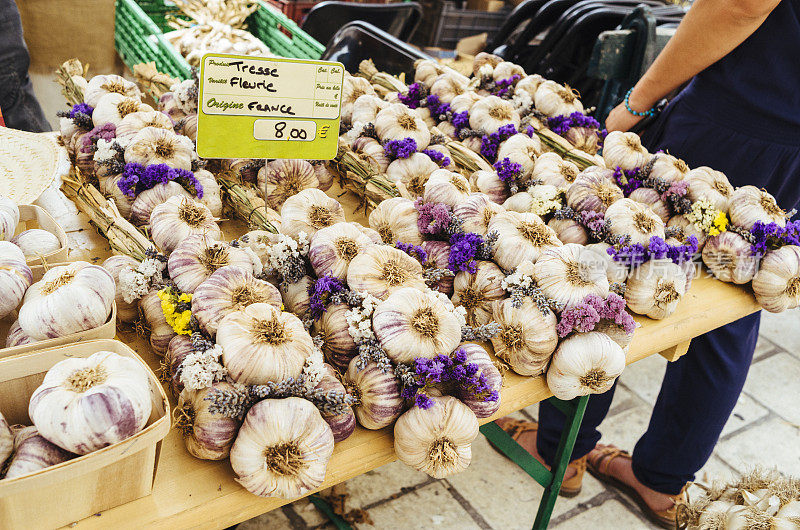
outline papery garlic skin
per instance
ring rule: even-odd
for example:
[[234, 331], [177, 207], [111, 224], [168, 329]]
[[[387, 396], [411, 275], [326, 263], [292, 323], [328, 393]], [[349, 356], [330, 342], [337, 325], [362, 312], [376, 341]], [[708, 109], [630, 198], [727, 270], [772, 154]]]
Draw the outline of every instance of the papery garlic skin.
[[30, 344], [36, 342], [27, 335], [25, 333], [20, 326], [18, 320], [15, 320], [9, 328], [5, 341], [5, 347], [8, 348], [26, 344]]
[[136, 301], [131, 302], [127, 302], [119, 280], [120, 273], [124, 270], [132, 270], [138, 268], [139, 262], [132, 258], [126, 255], [114, 255], [105, 260], [101, 265], [105, 269], [110, 273], [115, 283], [115, 301], [117, 305], [117, 318], [119, 322], [131, 323], [135, 321], [138, 316], [138, 307]]
[[221, 460], [227, 458], [242, 422], [219, 413], [210, 412], [209, 407], [212, 403], [207, 399], [219, 391], [233, 390], [233, 386], [227, 382], [221, 381], [215, 383], [210, 387], [195, 391], [186, 389], [181, 392], [177, 404], [178, 418], [177, 427], [182, 431], [184, 443], [188, 452], [196, 458], [207, 460]]
[[85, 103], [95, 108], [100, 100], [104, 95], [115, 93], [131, 98], [137, 99], [141, 99], [142, 94], [137, 85], [121, 76], [113, 74], [107, 75], [96, 75], [89, 80], [83, 94]]
[[19, 222], [20, 216], [18, 206], [10, 199], [0, 194], [0, 241], [7, 241], [13, 238], [17, 226]]
[[220, 187], [212, 173], [204, 169], [200, 169], [193, 174], [202, 187], [203, 191], [203, 197], [195, 199], [207, 207], [210, 211], [213, 217], [218, 218], [222, 217], [222, 196]]
[[[182, 186], [178, 183], [174, 181], [156, 184], [152, 188], [142, 191], [134, 199], [122, 194], [122, 199], [126, 202], [130, 200], [130, 221], [137, 226], [148, 225], [153, 211], [158, 206], [165, 202], [170, 198], [174, 196], [185, 198], [193, 201], [192, 195]], [[114, 184], [117, 188], [110, 194], [116, 201], [120, 198], [117, 194], [118, 184]], [[112, 183], [107, 183], [108, 187]], [[112, 179], [117, 180], [113, 176]]]
[[424, 185], [423, 200], [426, 203], [441, 203], [454, 208], [469, 198], [470, 186], [467, 180], [459, 174], [445, 169], [440, 169], [433, 172]]
[[[320, 411], [323, 418], [328, 424], [332, 431], [335, 444], [347, 438], [354, 432], [356, 425], [356, 417], [351, 407], [347, 407], [347, 410], [341, 414], [330, 414], [321, 409]], [[327, 393], [333, 391], [344, 394], [346, 390], [343, 384], [340, 380], [337, 371], [330, 365], [324, 364], [323, 374], [313, 390]]]
[[759, 269], [752, 281], [752, 286], [758, 302], [765, 310], [776, 313], [795, 308], [800, 304], [800, 247], [793, 245], [788, 245], [775, 250], [768, 251], [761, 261]]
[[614, 174], [609, 170], [589, 171], [590, 168], [580, 173], [566, 191], [567, 204], [576, 211], [594, 211], [603, 213], [614, 203], [624, 198], [622, 191], [611, 178]]
[[136, 224], [140, 225], [146, 223], [149, 218], [150, 209], [146, 215], [141, 215], [142, 219], [139, 223], [132, 221], [132, 206], [135, 199], [124, 194], [120, 189], [118, 185], [119, 181], [123, 179], [122, 174], [119, 174], [108, 177], [98, 177], [99, 183], [99, 190], [104, 196], [113, 200], [121, 215], [125, 218], [130, 220]]
[[375, 130], [382, 143], [392, 140], [402, 140], [406, 138], [412, 138], [416, 143], [418, 151], [424, 149], [429, 145], [431, 136], [429, 129], [423, 120], [404, 104], [396, 103], [388, 106], [378, 113], [375, 120]]
[[312, 355], [314, 348], [312, 340], [302, 323], [295, 315], [283, 312], [271, 305], [264, 303], [258, 303], [247, 306], [242, 310], [227, 314], [218, 325], [216, 341], [223, 349], [222, 361], [232, 379], [237, 382], [247, 384], [263, 384], [270, 381], [279, 382], [291, 377], [299, 377], [306, 359]]
[[350, 288], [358, 292], [365, 292], [383, 300], [393, 293], [400, 289], [409, 287], [421, 290], [428, 290], [422, 275], [422, 267], [419, 262], [404, 252], [392, 247], [379, 245], [372, 245], [360, 252], [350, 263], [347, 274], [347, 282]]
[[580, 245], [574, 244], [567, 244], [559, 248], [546, 249], [534, 265], [535, 277], [538, 285], [546, 296], [567, 307], [580, 303], [588, 294], [594, 294], [604, 299], [610, 294], [605, 265], [597, 260], [595, 253]]
[[313, 288], [315, 280], [308, 276], [303, 276], [300, 281], [293, 284], [285, 284], [279, 285], [279, 289], [281, 293], [286, 310], [296, 315], [302, 319], [309, 315], [310, 301], [309, 289]]
[[739, 235], [729, 230], [716, 236], [712, 236], [708, 238], [702, 252], [702, 260], [718, 280], [725, 282], [739, 284], [746, 284], [753, 279], [757, 271], [759, 263], [759, 258], [753, 255], [751, 244]]
[[350, 362], [358, 353], [358, 346], [349, 332], [349, 325], [347, 318], [350, 307], [345, 304], [331, 304], [326, 307], [320, 319], [314, 323], [314, 330], [323, 340], [322, 350], [326, 361], [337, 368], [343, 370], [347, 369]]
[[170, 277], [178, 288], [185, 293], [191, 293], [212, 274], [221, 268], [227, 266], [234, 266], [248, 270], [252, 270], [253, 262], [250, 254], [225, 242], [217, 241], [210, 237], [203, 235], [190, 235], [181, 241], [169, 257], [167, 264]]
[[454, 305], [464, 307], [467, 313], [467, 324], [474, 326], [485, 325], [491, 321], [493, 312], [492, 303], [505, 297], [507, 293], [501, 285], [506, 276], [494, 262], [486, 261], [477, 261], [475, 272], [471, 273], [464, 271], [457, 273], [454, 279], [454, 292], [452, 299]]
[[603, 158], [607, 167], [612, 168], [619, 167], [624, 170], [631, 170], [635, 168], [645, 166], [651, 157], [646, 148], [642, 145], [640, 137], [635, 133], [630, 132], [612, 131], [607, 136], [603, 144]]
[[587, 244], [589, 240], [589, 235], [587, 230], [578, 222], [568, 218], [560, 219], [554, 218], [547, 222], [547, 226], [553, 229], [559, 240], [566, 244], [570, 243], [574, 244], [583, 245]]
[[27, 259], [33, 259], [57, 251], [61, 249], [61, 243], [57, 237], [52, 233], [42, 229], [27, 229], [16, 236], [10, 241], [20, 248]]
[[625, 298], [628, 307], [632, 312], [650, 317], [654, 319], [662, 319], [671, 315], [686, 291], [686, 274], [680, 266], [669, 260], [661, 259], [648, 261], [635, 269], [629, 274], [626, 285]]
[[577, 166], [573, 163], [562, 159], [557, 153], [549, 152], [542, 154], [536, 158], [531, 175], [532, 179], [537, 180], [541, 180], [543, 184], [548, 184], [557, 187], [567, 187], [572, 183], [580, 172]]
[[364, 78], [347, 75], [344, 80], [342, 88], [342, 93], [341, 118], [344, 123], [351, 123], [355, 107], [355, 103], [364, 95], [377, 96], [374, 89], [368, 80]]
[[437, 96], [441, 102], [449, 104], [455, 97], [465, 94], [469, 91], [469, 83], [465, 80], [463, 76], [449, 72], [445, 72], [436, 78], [430, 88], [430, 94]]
[[32, 285], [26, 292], [19, 313], [19, 323], [25, 333], [32, 338], [38, 340], [65, 336], [74, 333], [99, 327], [107, 321], [110, 314], [116, 291], [115, 282], [110, 273], [103, 268], [86, 262], [78, 261], [65, 266], [55, 267], [46, 272], [40, 281]]
[[702, 251], [706, 242], [707, 236], [704, 232], [696, 227], [694, 223], [688, 220], [685, 215], [675, 215], [677, 216], [672, 216], [667, 224], [667, 227], [675, 227], [680, 228], [682, 233], [680, 234], [678, 239], [685, 241], [691, 236], [695, 236], [698, 242], [698, 251]]
[[690, 171], [685, 175], [684, 179], [689, 183], [686, 196], [693, 202], [703, 199], [710, 200], [716, 209], [727, 213], [734, 190], [725, 174], [705, 166], [701, 166]]
[[305, 233], [307, 237], [313, 237], [318, 230], [346, 220], [343, 208], [337, 200], [327, 196], [324, 192], [317, 189], [305, 189], [286, 200], [280, 208], [282, 233], [298, 241], [301, 232]]
[[115, 93], [110, 93], [102, 96], [97, 102], [92, 113], [92, 122], [95, 127], [99, 127], [107, 124], [120, 125], [125, 117], [131, 113], [145, 111], [154, 111], [152, 107], [144, 103], [138, 98], [127, 97], [121, 94]]
[[[8, 463], [4, 479], [13, 479], [68, 461], [76, 456], [45, 439], [38, 431], [36, 427], [15, 427], [13, 437], [14, 452]], [[4, 460], [0, 453], [0, 463]]]
[[9, 426], [2, 413], [0, 411], [0, 466], [4, 463], [12, 453], [14, 448], [14, 436]]
[[319, 184], [314, 167], [307, 160], [291, 159], [278, 159], [270, 162], [259, 170], [257, 180], [258, 188], [261, 193], [265, 193], [265, 199], [268, 206], [274, 209], [280, 208], [287, 199], [306, 189], [317, 188]]
[[567, 86], [563, 86], [551, 80], [547, 80], [539, 84], [534, 95], [535, 108], [550, 117], [561, 115], [568, 115], [574, 112], [583, 112], [583, 106], [578, 95], [574, 90]]
[[150, 127], [159, 128], [172, 131], [174, 126], [172, 119], [164, 113], [157, 111], [150, 110], [148, 111], [140, 111], [134, 112], [125, 116], [116, 128], [116, 138], [123, 141], [130, 140], [141, 130], [146, 127]]
[[379, 111], [386, 107], [387, 103], [376, 95], [372, 94], [363, 94], [354, 101], [352, 111], [351, 123], [374, 123], [376, 117]]
[[387, 154], [382, 144], [373, 138], [361, 136], [352, 142], [352, 151], [357, 154], [359, 158], [371, 165], [380, 173], [384, 173], [388, 170], [391, 160]]
[[[427, 259], [423, 264], [423, 270], [434, 269], [441, 269], [443, 270], [448, 268], [450, 251], [450, 245], [446, 242], [432, 240], [434, 241], [427, 241], [422, 244], [422, 249], [427, 253]], [[453, 295], [454, 275], [445, 275], [441, 278], [431, 284], [429, 280], [429, 287], [433, 290], [443, 293], [449, 297]]]
[[786, 225], [786, 212], [778, 206], [775, 199], [768, 191], [750, 185], [737, 188], [731, 195], [728, 212], [732, 225], [750, 229], [758, 221], [768, 224], [773, 222], [782, 227]]
[[520, 117], [518, 113], [510, 102], [495, 96], [489, 96], [482, 99], [473, 105], [469, 114], [469, 124], [472, 129], [482, 131], [486, 134], [496, 133], [501, 126], [512, 124], [515, 128], [519, 128], [520, 122]]
[[481, 235], [487, 235], [489, 224], [494, 216], [499, 213], [506, 211], [504, 207], [491, 200], [488, 195], [481, 193], [471, 193], [466, 199], [455, 206], [452, 213], [462, 220], [462, 227], [465, 232], [477, 233]]
[[522, 213], [507, 211], [495, 215], [491, 220], [488, 227], [489, 232], [497, 232], [498, 240], [493, 250], [495, 260], [500, 267], [509, 270], [514, 269], [521, 263], [528, 260], [536, 262], [546, 249], [563, 245], [558, 239], [555, 232], [544, 223], [538, 215], [531, 213]]
[[139, 300], [139, 307], [149, 328], [149, 342], [155, 353], [159, 355], [164, 355], [173, 338], [176, 334], [172, 327], [166, 322], [161, 303], [157, 290], [153, 290], [144, 296]]
[[390, 163], [386, 170], [386, 176], [391, 182], [395, 182], [402, 195], [407, 198], [414, 199], [423, 195], [425, 184], [432, 173], [438, 170], [440, 166], [431, 160], [429, 156], [423, 153], [414, 153], [410, 157], [403, 159], [397, 159]]
[[450, 102], [450, 107], [453, 113], [459, 113], [465, 111], [470, 111], [473, 105], [483, 98], [473, 91], [468, 91], [454, 97]]
[[480, 430], [476, 416], [468, 407], [452, 396], [431, 397], [433, 404], [428, 410], [415, 406], [398, 418], [394, 428], [394, 446], [399, 459], [409, 466], [434, 478], [440, 479], [465, 470], [471, 462], [471, 445]]
[[280, 309], [282, 305], [282, 298], [278, 289], [268, 282], [255, 278], [250, 270], [236, 266], [224, 266], [213, 273], [195, 289], [192, 299], [192, 313], [197, 319], [200, 325], [211, 337], [215, 337], [219, 324], [223, 318], [229, 314], [241, 310], [254, 303], [266, 303]]
[[650, 177], [660, 178], [669, 182], [673, 182], [683, 180], [690, 170], [688, 166], [684, 161], [666, 153], [657, 153], [653, 155], [654, 161], [650, 173]]
[[553, 356], [551, 364], [547, 372], [547, 384], [557, 399], [570, 400], [580, 396], [603, 393], [610, 389], [616, 379], [623, 372], [626, 362], [625, 353], [619, 345], [603, 333], [595, 332], [576, 333], [563, 340]]
[[43, 437], [68, 451], [82, 455], [102, 448], [130, 437], [142, 430], [148, 422], [152, 407], [150, 383], [148, 374], [143, 364], [135, 359], [106, 351], [99, 351], [85, 358], [74, 358], [62, 360], [49, 369], [40, 387], [36, 389], [31, 397], [28, 410], [29, 416]]
[[166, 381], [169, 389], [174, 396], [178, 397], [184, 389], [184, 385], [181, 379], [182, 371], [182, 364], [187, 355], [195, 353], [195, 349], [192, 343], [191, 337], [187, 335], [179, 335], [175, 334], [169, 342], [162, 363], [162, 371], [159, 375], [160, 381]]
[[353, 408], [359, 424], [365, 428], [372, 430], [380, 429], [390, 425], [403, 413], [404, 401], [400, 394], [399, 384], [392, 371], [384, 372], [374, 361], [369, 361], [363, 369], [358, 370], [358, 359], [354, 358], [350, 363], [344, 377], [344, 384], [349, 393], [355, 397], [357, 401]]
[[146, 166], [153, 164], [165, 164], [172, 168], [190, 171], [191, 167], [192, 154], [194, 150], [194, 144], [189, 138], [175, 134], [172, 130], [168, 130], [156, 127], [145, 127], [134, 135], [125, 151], [125, 163], [136, 163]]
[[494, 203], [503, 204], [509, 197], [509, 189], [507, 184], [499, 178], [496, 171], [478, 170], [471, 175], [471, 186], [473, 190], [487, 195]]
[[448, 69], [433, 59], [423, 59], [415, 62], [415, 70], [414, 81], [424, 84], [429, 89], [438, 77]]
[[648, 245], [652, 237], [665, 238], [665, 227], [664, 222], [650, 207], [625, 197], [610, 205], [605, 213], [605, 219], [610, 222], [609, 232], [616, 236], [629, 235], [631, 244]]
[[334, 177], [325, 161], [313, 161], [313, 165], [316, 177], [318, 181], [318, 189], [324, 192], [328, 190], [333, 185]]
[[662, 200], [661, 195], [655, 189], [642, 187], [630, 192], [629, 199], [644, 205], [648, 207], [661, 218], [664, 224], [668, 223], [671, 217], [671, 211], [666, 201]]
[[501, 142], [498, 148], [498, 152], [497, 159], [502, 161], [507, 158], [513, 163], [521, 164], [522, 168], [521, 177], [526, 181], [532, 174], [537, 157], [541, 154], [543, 150], [541, 142], [537, 136], [530, 137], [526, 134], [518, 133]]
[[205, 235], [214, 240], [220, 239], [222, 234], [221, 230], [215, 221], [211, 212], [205, 205], [185, 197], [172, 196], [163, 203], [155, 207], [152, 211], [150, 218], [151, 236], [155, 244], [166, 253], [170, 253], [183, 241], [188, 237], [194, 235]]
[[544, 372], [551, 356], [558, 343], [555, 314], [550, 310], [544, 315], [530, 299], [526, 299], [519, 308], [514, 307], [511, 299], [494, 301], [493, 308], [493, 318], [500, 326], [500, 331], [491, 341], [496, 355], [511, 366], [513, 370], [521, 375], [534, 376]]
[[613, 283], [624, 284], [628, 275], [628, 267], [621, 262], [614, 261], [607, 251], [610, 245], [603, 242], [585, 245], [586, 249], [594, 252], [597, 257], [596, 262], [594, 262], [587, 257], [586, 259], [591, 263], [595, 263], [598, 268], [604, 263], [609, 284]]
[[28, 266], [22, 250], [12, 243], [5, 241], [0, 241], [0, 319], [9, 314], [19, 305], [28, 289], [32, 284], [33, 275], [31, 270]]
[[333, 435], [330, 428], [312, 403], [302, 398], [291, 397], [283, 399], [266, 399], [257, 403], [249, 410], [239, 431], [230, 453], [230, 462], [240, 484], [253, 494], [263, 497], [276, 497], [292, 499], [302, 496], [319, 487], [324, 480], [328, 461], [332, 455], [334, 444]]
[[309, 260], [318, 277], [328, 275], [342, 280], [346, 279], [349, 264], [356, 255], [373, 243], [367, 236], [350, 223], [338, 223], [319, 230], [311, 240], [308, 254]]
[[478, 366], [476, 377], [483, 376], [489, 388], [497, 393], [498, 399], [494, 401], [487, 401], [483, 395], [475, 395], [470, 389], [459, 386], [455, 389], [455, 395], [475, 413], [476, 417], [481, 418], [489, 417], [499, 410], [500, 402], [499, 398], [503, 379], [498, 369], [484, 347], [478, 343], [466, 342], [459, 345], [459, 349], [464, 351], [466, 355], [466, 363], [471, 363]]

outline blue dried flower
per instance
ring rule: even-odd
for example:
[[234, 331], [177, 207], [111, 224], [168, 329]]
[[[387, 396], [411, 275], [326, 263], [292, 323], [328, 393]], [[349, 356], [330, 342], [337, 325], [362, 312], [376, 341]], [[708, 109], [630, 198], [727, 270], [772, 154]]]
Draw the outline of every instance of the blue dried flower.
[[417, 145], [415, 140], [411, 137], [400, 140], [390, 140], [384, 144], [385, 151], [390, 157], [402, 159], [408, 158], [417, 152]]

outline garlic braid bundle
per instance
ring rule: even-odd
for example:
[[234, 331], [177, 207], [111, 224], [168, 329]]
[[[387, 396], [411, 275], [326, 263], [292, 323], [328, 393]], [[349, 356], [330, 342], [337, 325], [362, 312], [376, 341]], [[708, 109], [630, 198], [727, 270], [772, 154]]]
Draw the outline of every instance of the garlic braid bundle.
[[561, 247], [545, 250], [540, 258], [534, 263], [534, 272], [537, 283], [546, 297], [555, 301], [563, 307], [568, 307], [578, 303], [591, 293], [603, 298], [608, 297], [609, 287], [605, 265], [602, 261], [598, 261], [594, 252], [580, 245], [570, 243]]
[[461, 75], [449, 72], [445, 72], [437, 77], [431, 86], [429, 92], [438, 97], [440, 102], [450, 104], [454, 98], [464, 94], [469, 91], [468, 81]]
[[170, 253], [183, 241], [190, 235], [204, 235], [214, 240], [220, 239], [222, 234], [210, 210], [203, 204], [182, 196], [173, 196], [153, 208], [150, 218], [151, 237], [156, 245], [166, 253]]
[[603, 148], [603, 158], [607, 167], [612, 168], [619, 167], [624, 170], [630, 170], [637, 168], [644, 167], [651, 157], [646, 148], [642, 145], [640, 137], [635, 133], [630, 132], [612, 131], [607, 136], [604, 141]]
[[474, 273], [463, 271], [457, 273], [454, 279], [454, 292], [452, 299], [454, 305], [462, 307], [466, 310], [467, 323], [472, 326], [478, 326], [487, 324], [492, 320], [493, 308], [492, 303], [507, 296], [502, 284], [506, 274], [493, 262], [487, 261], [477, 261]]
[[768, 251], [761, 261], [759, 269], [752, 281], [752, 286], [758, 302], [762, 307], [768, 311], [777, 313], [797, 307], [800, 303], [800, 247], [788, 245], [775, 250]]
[[211, 387], [198, 390], [185, 389], [180, 393], [175, 413], [177, 420], [175, 426], [181, 431], [187, 451], [197, 458], [207, 460], [221, 460], [228, 457], [241, 423], [240, 421], [217, 412], [210, 412], [211, 402], [207, 398], [217, 391], [233, 390], [233, 386], [225, 381], [215, 382]]
[[520, 306], [516, 308], [511, 298], [493, 302], [493, 319], [500, 327], [499, 333], [491, 339], [496, 356], [510, 365], [513, 370], [521, 375], [535, 376], [544, 372], [552, 354], [558, 343], [558, 337], [556, 331], [556, 317], [552, 311], [542, 312], [531, 299], [526, 298]]
[[349, 74], [345, 76], [342, 88], [342, 93], [341, 118], [344, 123], [351, 123], [355, 107], [355, 102], [364, 95], [376, 96], [375, 90], [367, 79], [360, 77], [351, 76]]
[[353, 407], [358, 423], [367, 429], [376, 430], [391, 425], [404, 410], [404, 400], [401, 396], [399, 383], [392, 370], [385, 371], [373, 361], [367, 362], [363, 368], [359, 368], [359, 358], [352, 359], [344, 376], [344, 385], [350, 395], [354, 397], [356, 401]]
[[570, 400], [580, 396], [603, 393], [610, 389], [616, 379], [623, 372], [626, 362], [625, 354], [621, 347], [604, 333], [594, 331], [586, 333], [576, 333], [563, 340], [553, 356], [551, 364], [547, 372], [547, 385], [556, 398], [563, 400]]
[[632, 312], [650, 317], [657, 320], [666, 318], [674, 312], [681, 298], [686, 293], [686, 274], [682, 267], [667, 259], [659, 259], [646, 262], [632, 271], [628, 277], [625, 293], [625, 298], [628, 307]]
[[[52, 443], [43, 437], [34, 426], [28, 427], [16, 426], [13, 430], [13, 453], [9, 460], [4, 479], [14, 479], [67, 461], [77, 456]], [[3, 461], [2, 454], [0, 454], [0, 465]]]
[[553, 230], [545, 224], [538, 215], [531, 213], [521, 213], [509, 211], [496, 214], [491, 220], [488, 227], [489, 232], [498, 232], [498, 241], [494, 248], [494, 258], [498, 265], [504, 269], [511, 270], [515, 268], [521, 263], [528, 260], [536, 262], [547, 249], [558, 247], [562, 245]]
[[230, 452], [230, 462], [240, 484], [253, 494], [263, 497], [276, 497], [292, 499], [302, 496], [319, 487], [324, 480], [328, 461], [333, 453], [334, 441], [332, 431], [315, 406], [303, 398], [289, 397], [282, 399], [265, 399], [250, 407]]
[[415, 406], [398, 418], [394, 428], [395, 451], [401, 461], [413, 468], [438, 479], [463, 471], [469, 466], [472, 457], [471, 446], [479, 431], [478, 421], [471, 409], [452, 396], [431, 397], [433, 405], [426, 409]]
[[383, 301], [389, 296], [399, 290], [407, 287], [422, 290], [427, 289], [422, 272], [422, 266], [418, 261], [402, 251], [392, 247], [380, 245], [373, 245], [367, 247], [351, 260], [347, 273], [347, 283], [351, 289], [357, 292], [365, 292]]

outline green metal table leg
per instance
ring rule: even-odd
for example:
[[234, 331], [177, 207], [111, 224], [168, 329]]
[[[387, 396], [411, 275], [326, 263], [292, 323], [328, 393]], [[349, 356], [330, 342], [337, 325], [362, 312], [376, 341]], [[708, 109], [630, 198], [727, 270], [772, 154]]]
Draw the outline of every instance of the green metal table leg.
[[318, 495], [316, 493], [309, 496], [310, 502], [320, 511], [331, 520], [331, 521], [338, 530], [352, 530], [351, 526], [340, 516], [334, 512], [330, 504]]

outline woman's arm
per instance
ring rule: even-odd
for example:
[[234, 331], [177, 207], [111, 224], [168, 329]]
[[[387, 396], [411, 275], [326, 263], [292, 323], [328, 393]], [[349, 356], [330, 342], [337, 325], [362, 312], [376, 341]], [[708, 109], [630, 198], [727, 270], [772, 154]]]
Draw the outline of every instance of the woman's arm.
[[[647, 71], [634, 87], [629, 100], [630, 106], [633, 110], [644, 112], [675, 89], [729, 53], [750, 36], [764, 21], [781, 0], [696, 0], [665, 47]], [[605, 123], [608, 130], [628, 130], [642, 118], [631, 115], [622, 104], [612, 110]]]

